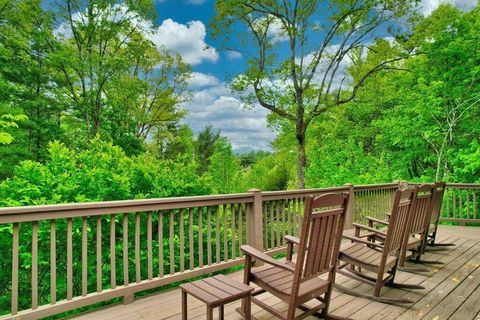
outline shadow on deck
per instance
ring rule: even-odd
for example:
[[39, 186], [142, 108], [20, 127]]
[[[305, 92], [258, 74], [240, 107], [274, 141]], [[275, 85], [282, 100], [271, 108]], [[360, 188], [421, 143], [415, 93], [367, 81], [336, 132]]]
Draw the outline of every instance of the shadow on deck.
[[[392, 297], [405, 296], [415, 301], [414, 305], [400, 306], [388, 305], [344, 294], [334, 290], [330, 311], [335, 315], [359, 319], [431, 319], [435, 320], [450, 319], [456, 320], [480, 319], [480, 228], [464, 227], [441, 226], [439, 230], [439, 242], [452, 242], [457, 245], [444, 251], [430, 251], [424, 256], [426, 260], [437, 260], [444, 263], [440, 265], [433, 265], [429, 273], [419, 274], [401, 272], [397, 273], [397, 282], [404, 282], [422, 284], [427, 289], [411, 291], [387, 288], [382, 289], [382, 295]], [[180, 289], [174, 289], [138, 299], [131, 304], [125, 305], [115, 305], [80, 315], [73, 319], [79, 320], [93, 319], [118, 320], [127, 319], [131, 320], [140, 319], [181, 319]], [[193, 297], [189, 297], [189, 319], [205, 319], [205, 306]], [[368, 286], [338, 275], [337, 282], [358, 291], [371, 292], [372, 288]], [[270, 295], [266, 294], [261, 299], [271, 305], [275, 305], [278, 310], [286, 311], [287, 305]], [[234, 310], [241, 302], [237, 302], [226, 305], [225, 314], [226, 319], [242, 319]], [[258, 319], [276, 319], [258, 307], [252, 306], [253, 315]], [[228, 275], [234, 279], [242, 281], [243, 272], [238, 272]]]

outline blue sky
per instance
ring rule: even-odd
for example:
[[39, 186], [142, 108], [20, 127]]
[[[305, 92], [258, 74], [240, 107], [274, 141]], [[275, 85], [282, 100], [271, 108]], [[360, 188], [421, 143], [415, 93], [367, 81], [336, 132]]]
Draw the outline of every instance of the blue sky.
[[[270, 150], [270, 143], [275, 138], [275, 134], [267, 128], [266, 120], [267, 110], [245, 110], [238, 98], [233, 96], [229, 90], [227, 84], [232, 77], [242, 72], [246, 60], [237, 52], [220, 52], [216, 51], [221, 45], [220, 39], [212, 39], [208, 25], [215, 13], [213, 0], [156, 0], [159, 30], [166, 32], [158, 32], [159, 36], [167, 34], [171, 41], [164, 44], [168, 47], [180, 52], [186, 61], [191, 63], [194, 76], [191, 85], [193, 95], [191, 101], [184, 106], [190, 111], [185, 120], [196, 133], [209, 124], [218, 129], [229, 138], [236, 152], [244, 152], [252, 150]], [[209, 50], [201, 50], [203, 45], [209, 45]], [[206, 28], [203, 38], [200, 31], [202, 27]]]

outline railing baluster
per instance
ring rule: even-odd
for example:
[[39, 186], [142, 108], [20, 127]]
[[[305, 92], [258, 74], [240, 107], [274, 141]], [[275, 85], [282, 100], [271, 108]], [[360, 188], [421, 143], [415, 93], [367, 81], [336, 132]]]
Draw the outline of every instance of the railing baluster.
[[51, 302], [49, 302], [53, 305], [56, 304], [56, 221], [51, 219], [50, 224], [50, 290]]
[[153, 277], [153, 250], [152, 245], [153, 239], [152, 231], [153, 233], [152, 226], [152, 212], [150, 211], [148, 212], [147, 213], [147, 276], [150, 281]]
[[15, 316], [18, 312], [18, 284], [19, 262], [19, 227], [20, 227], [19, 223], [13, 223], [12, 256], [12, 289], [11, 310], [11, 314]]
[[31, 273], [32, 295], [31, 300], [32, 298], [32, 309], [34, 310], [38, 308], [38, 221], [33, 221], [32, 224], [32, 240], [31, 263]]
[[264, 230], [263, 232], [264, 238], [263, 242], [265, 246], [265, 249], [268, 249], [268, 218], [267, 203], [265, 200], [262, 205], [262, 209]]
[[184, 272], [185, 268], [184, 262], [185, 264], [184, 257], [184, 210], [182, 209], [179, 210], [179, 214], [180, 242], [180, 272]]
[[101, 216], [97, 216], [97, 225], [96, 242], [97, 264], [96, 268], [97, 274], [97, 292], [101, 292], [102, 290], [102, 223]]
[[137, 212], [135, 215], [135, 268], [136, 266], [135, 273], [136, 281], [138, 284], [141, 280], [141, 273], [140, 262], [141, 260], [140, 243], [140, 213]]
[[277, 239], [276, 243], [277, 247], [279, 247], [281, 246], [280, 227], [280, 206], [279, 201], [275, 201], [276, 207], [276, 222], [275, 220], [276, 234]]
[[169, 239], [170, 239], [169, 243], [170, 267], [170, 275], [174, 274], [175, 272], [175, 263], [174, 246], [175, 242], [173, 241], [174, 239], [174, 209], [170, 210], [170, 214], [169, 233]]
[[111, 269], [110, 274], [111, 288], [114, 289], [116, 288], [116, 235], [116, 231], [115, 216], [113, 213], [110, 217], [110, 267]]
[[[453, 218], [456, 218], [457, 216], [457, 211], [456, 190], [454, 189], [452, 189], [453, 201], [452, 200], [453, 206]], [[461, 216], [458, 217], [461, 218]]]
[[292, 214], [291, 209], [292, 201], [291, 199], [287, 199], [286, 201], [287, 209], [287, 233], [288, 235], [292, 235], [292, 229], [291, 231], [292, 223]]
[[124, 286], [128, 286], [129, 284], [129, 277], [128, 266], [129, 262], [128, 251], [128, 213], [124, 213], [123, 218], [123, 264], [124, 282]]
[[474, 219], [477, 219], [477, 204], [476, 191], [474, 188], [473, 193], [473, 215]]
[[[243, 212], [244, 208], [240, 203], [238, 213], [238, 225], [239, 243], [239, 256], [242, 256], [241, 247], [243, 244]], [[265, 224], [264, 224], [265, 226], [267, 225]], [[267, 234], [266, 231], [265, 234]]]
[[235, 216], [235, 206], [233, 203], [231, 206], [231, 256], [232, 260], [236, 258], [236, 235]]
[[86, 296], [88, 293], [88, 264], [88, 240], [87, 236], [88, 228], [88, 224], [87, 217], [82, 217], [82, 281], [82, 296]]
[[198, 246], [199, 250], [198, 254], [199, 260], [199, 267], [202, 268], [204, 264], [203, 247], [203, 207], [199, 207], [198, 210]]
[[212, 250], [211, 235], [212, 231], [211, 224], [211, 208], [210, 205], [207, 209], [207, 259], [208, 265], [211, 265], [212, 263]]
[[189, 256], [190, 270], [193, 270], [194, 268], [194, 261], [195, 257], [194, 252], [194, 247], [193, 228], [193, 209], [191, 208], [190, 207], [188, 211], [189, 215]]
[[447, 187], [445, 191], [446, 203], [446, 215], [447, 217], [451, 217], [450, 210], [450, 193], [448, 188]]
[[280, 200], [281, 204], [281, 217], [282, 221], [281, 232], [282, 237], [281, 241], [282, 245], [284, 245], [286, 244], [284, 236], [285, 236], [286, 232], [286, 204], [285, 200]]
[[470, 217], [470, 198], [469, 191], [468, 189], [464, 190], [466, 191], [466, 219], [469, 219]]
[[216, 226], [215, 224], [216, 230], [215, 236], [216, 240], [216, 262], [219, 263], [220, 263], [220, 235], [219, 220], [219, 216], [220, 206], [217, 206], [216, 209]]
[[73, 272], [73, 251], [72, 236], [72, 232], [73, 222], [72, 218], [67, 218], [67, 300], [71, 300], [73, 296], [73, 284], [72, 280]]
[[273, 249], [275, 248], [275, 244], [274, 223], [274, 208], [273, 201], [269, 201], [268, 204], [270, 208], [270, 240], [271, 248], [269, 249]]
[[225, 203], [223, 206], [223, 246], [224, 250], [223, 255], [224, 261], [227, 262], [228, 260], [228, 238], [227, 211], [227, 206]]
[[463, 211], [463, 192], [461, 188], [459, 191], [459, 218], [462, 219], [464, 218]]
[[[163, 213], [162, 211], [158, 211], [158, 238], [159, 258], [159, 277], [163, 277], [164, 275], [164, 254], [163, 233]], [[172, 237], [171, 242], [173, 242], [173, 238]]]

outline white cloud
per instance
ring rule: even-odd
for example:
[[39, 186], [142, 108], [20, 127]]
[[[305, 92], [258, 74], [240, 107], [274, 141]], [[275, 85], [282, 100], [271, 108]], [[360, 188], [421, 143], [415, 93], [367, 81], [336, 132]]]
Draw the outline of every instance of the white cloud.
[[166, 19], [162, 23], [155, 31], [148, 36], [151, 41], [155, 43], [158, 47], [162, 46], [175, 51], [182, 55], [183, 59], [188, 63], [193, 65], [197, 65], [205, 61], [217, 62], [219, 56], [215, 48], [211, 47], [205, 42], [206, 32], [206, 28], [202, 21], [192, 21], [187, 24], [181, 24], [170, 19]]
[[254, 28], [259, 31], [262, 30], [267, 32], [267, 35], [271, 37], [273, 42], [276, 43], [286, 41], [288, 40], [288, 36], [286, 30], [282, 24], [281, 20], [275, 17], [271, 16], [268, 16], [259, 18], [254, 21]]
[[[153, 42], [158, 48], [163, 47], [174, 51], [180, 54], [186, 63], [193, 65], [197, 65], [205, 61], [216, 62], [219, 57], [216, 49], [210, 46], [205, 42], [206, 34], [206, 28], [203, 22], [199, 21], [193, 21], [183, 24], [176, 22], [171, 19], [165, 19], [157, 29], [152, 28], [152, 23], [143, 19], [134, 11], [130, 11], [126, 5], [115, 4], [98, 15], [99, 19], [105, 18], [114, 21], [128, 20], [140, 30], [144, 33], [145, 37]], [[55, 28], [54, 35], [72, 38], [72, 32], [68, 23], [64, 23]], [[79, 23], [86, 23], [87, 16], [81, 12], [77, 12], [72, 15], [73, 22]]]
[[192, 128], [195, 133], [201, 131], [206, 125], [211, 124], [215, 129], [220, 129], [223, 135], [229, 138], [235, 151], [240, 152], [254, 150], [271, 150], [270, 142], [275, 138], [275, 134], [268, 129], [266, 117], [268, 114], [268, 110], [259, 107], [254, 110], [245, 109], [243, 104], [240, 100], [233, 96], [223, 83], [218, 85], [205, 88], [194, 92], [192, 100], [184, 106], [189, 112], [185, 120]]
[[469, 10], [473, 8], [478, 4], [478, 0], [422, 0], [420, 6], [419, 5], [421, 12], [424, 16], [427, 16], [431, 14], [440, 4], [447, 3], [454, 5], [463, 10]]
[[230, 51], [226, 51], [226, 53], [225, 54], [228, 60], [233, 60], [240, 59], [242, 58], [242, 54], [240, 52], [231, 50]]
[[215, 76], [211, 74], [207, 74], [196, 72], [192, 72], [191, 78], [189, 80], [189, 84], [191, 88], [199, 88], [219, 85], [219, 81]]

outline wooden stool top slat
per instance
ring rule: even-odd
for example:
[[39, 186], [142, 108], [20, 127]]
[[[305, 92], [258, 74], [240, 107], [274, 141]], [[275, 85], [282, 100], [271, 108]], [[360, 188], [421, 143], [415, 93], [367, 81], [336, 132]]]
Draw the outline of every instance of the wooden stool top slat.
[[193, 282], [180, 285], [181, 289], [186, 292], [205, 303], [211, 307], [219, 306], [247, 296], [254, 290], [252, 287], [239, 283], [223, 275], [218, 275], [211, 278], [204, 279]]

